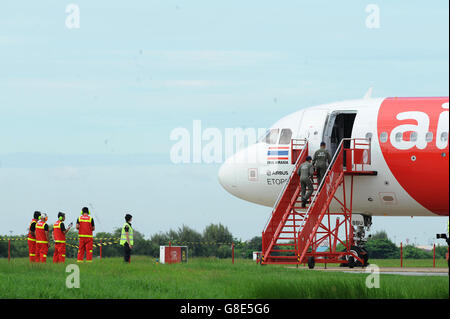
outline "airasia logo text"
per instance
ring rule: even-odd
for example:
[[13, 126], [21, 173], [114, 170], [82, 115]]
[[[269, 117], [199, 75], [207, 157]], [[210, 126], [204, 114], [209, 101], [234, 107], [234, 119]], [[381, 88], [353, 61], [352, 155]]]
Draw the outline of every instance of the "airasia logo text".
[[[392, 129], [389, 139], [392, 146], [399, 150], [407, 150], [416, 147], [419, 149], [425, 149], [431, 141], [427, 141], [427, 133], [430, 132], [430, 118], [427, 113], [419, 111], [408, 111], [397, 114], [396, 119], [400, 121], [413, 120], [417, 122], [417, 124], [402, 124]], [[435, 133], [431, 132], [434, 136], [435, 144], [436, 148], [441, 149], [447, 148], [448, 144], [449, 118], [449, 103], [447, 102], [441, 106], [444, 111], [440, 113]], [[400, 132], [402, 137], [407, 136], [407, 132], [416, 134], [415, 139], [411, 138], [408, 140], [402, 138], [398, 138]]]

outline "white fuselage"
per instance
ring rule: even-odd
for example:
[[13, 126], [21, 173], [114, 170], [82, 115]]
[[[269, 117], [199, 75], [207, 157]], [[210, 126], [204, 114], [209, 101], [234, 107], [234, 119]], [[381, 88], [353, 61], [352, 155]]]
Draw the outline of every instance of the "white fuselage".
[[[322, 141], [326, 141], [332, 156], [338, 142], [335, 137], [346, 133], [338, 127], [333, 128], [332, 120], [339, 114], [352, 114], [355, 122], [351, 123], [351, 115], [347, 116], [350, 120], [347, 124], [347, 137], [356, 138], [371, 138], [371, 164], [367, 168], [377, 172], [377, 176], [355, 176], [353, 194], [353, 212], [367, 215], [380, 216], [386, 215], [395, 216], [437, 216], [415, 200], [395, 178], [386, 161], [381, 150], [377, 125], [380, 107], [383, 102], [382, 98], [347, 101], [317, 106], [300, 110], [281, 119], [274, 124], [269, 131], [278, 129], [278, 140], [268, 138], [248, 147], [226, 160], [219, 172], [219, 180], [221, 184], [228, 192], [241, 199], [262, 205], [272, 207], [277, 199], [294, 166], [290, 161], [291, 151], [288, 161], [274, 161], [268, 160], [269, 148], [284, 146], [290, 148], [290, 142], [279, 140], [282, 130], [290, 129], [292, 133], [291, 139], [307, 139], [309, 144], [309, 154], [313, 155]], [[350, 194], [350, 183], [346, 181], [347, 194]], [[342, 187], [337, 192], [337, 197], [342, 198]], [[331, 209], [340, 209], [340, 206], [331, 206]], [[446, 130], [448, 131], [448, 121]]]

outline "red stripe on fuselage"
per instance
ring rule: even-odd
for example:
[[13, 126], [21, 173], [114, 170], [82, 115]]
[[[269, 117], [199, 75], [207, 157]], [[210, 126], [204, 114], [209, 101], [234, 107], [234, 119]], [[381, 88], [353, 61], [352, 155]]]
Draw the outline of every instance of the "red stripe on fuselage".
[[[448, 97], [437, 97], [435, 98], [388, 98], [383, 101], [379, 110], [377, 122], [378, 137], [383, 156], [393, 175], [406, 192], [425, 208], [438, 215], [449, 216], [449, 170], [448, 121]], [[403, 141], [398, 142], [394, 137], [400, 133], [404, 135]], [[432, 140], [427, 143], [426, 138], [427, 131], [432, 133]], [[387, 142], [381, 142], [380, 134], [387, 134]], [[445, 146], [445, 139], [440, 140], [447, 132], [447, 141]], [[412, 132], [418, 132], [414, 140]]]

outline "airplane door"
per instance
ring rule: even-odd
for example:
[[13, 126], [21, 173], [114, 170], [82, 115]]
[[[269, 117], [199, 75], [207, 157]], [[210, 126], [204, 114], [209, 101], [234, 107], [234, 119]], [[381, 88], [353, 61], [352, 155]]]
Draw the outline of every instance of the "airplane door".
[[[323, 139], [327, 144], [327, 148], [332, 156], [334, 155], [342, 139], [347, 138], [351, 138], [352, 136], [353, 127], [357, 111], [344, 110], [346, 111], [334, 111], [330, 113], [327, 119], [327, 123], [325, 128], [323, 132]], [[344, 148], [350, 147], [350, 141], [344, 141]]]
[[314, 152], [320, 147], [320, 143], [322, 138], [322, 134], [326, 120], [327, 120], [328, 111], [325, 109], [314, 109], [308, 110], [308, 109], [304, 111], [302, 119], [300, 125], [298, 135], [301, 138], [305, 138], [309, 141], [310, 154]]

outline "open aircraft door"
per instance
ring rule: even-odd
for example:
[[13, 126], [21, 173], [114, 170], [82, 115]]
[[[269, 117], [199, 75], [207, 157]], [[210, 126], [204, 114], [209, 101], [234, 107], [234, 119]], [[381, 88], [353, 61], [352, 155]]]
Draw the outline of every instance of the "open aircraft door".
[[324, 109], [312, 109], [310, 110], [305, 110], [301, 119], [298, 134], [299, 138], [304, 138], [308, 140], [309, 148], [309, 154], [313, 154], [320, 146], [320, 142], [322, 141], [323, 131], [328, 115], [328, 111]]

